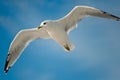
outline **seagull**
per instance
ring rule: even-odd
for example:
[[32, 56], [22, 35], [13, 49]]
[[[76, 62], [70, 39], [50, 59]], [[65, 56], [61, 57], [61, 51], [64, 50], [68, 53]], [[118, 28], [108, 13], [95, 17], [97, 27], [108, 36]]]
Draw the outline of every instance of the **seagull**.
[[20, 56], [20, 55], [24, 49], [28, 46], [29, 43], [37, 39], [52, 39], [56, 42], [62, 47], [63, 47], [64, 50], [70, 52], [68, 51], [72, 51], [75, 47], [70, 41], [68, 37], [68, 35], [73, 29], [77, 27], [77, 23], [83, 19], [83, 18], [91, 16], [104, 18], [111, 19], [118, 21], [120, 21], [120, 17], [118, 17], [109, 13], [106, 12], [93, 7], [85, 6], [75, 6], [67, 15], [62, 18], [61, 18], [57, 20], [46, 20], [41, 23], [39, 27], [30, 29], [25, 29], [18, 32], [11, 44], [9, 49], [7, 58], [6, 59], [5, 67], [4, 70], [6, 74], [8, 71], [13, 65]]

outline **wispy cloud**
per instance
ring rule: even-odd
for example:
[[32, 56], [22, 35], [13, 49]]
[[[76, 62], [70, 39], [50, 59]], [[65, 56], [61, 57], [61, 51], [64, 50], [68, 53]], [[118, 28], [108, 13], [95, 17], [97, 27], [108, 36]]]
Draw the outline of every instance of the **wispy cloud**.
[[[19, 69], [18, 72], [15, 72], [14, 74], [16, 76], [17, 79], [21, 80], [22, 79], [32, 80], [35, 79], [35, 80], [54, 80], [55, 77], [55, 74], [52, 73], [50, 72], [43, 72], [43, 73], [39, 73], [33, 70], [35, 70], [34, 68], [24, 68], [24, 69], [21, 68]], [[24, 70], [24, 71], [23, 71]], [[19, 72], [19, 73], [18, 72]], [[24, 73], [23, 73], [24, 72]]]
[[0, 23], [3, 27], [4, 26], [5, 29], [10, 33], [14, 33], [15, 31], [20, 29], [17, 24], [13, 19], [8, 16], [0, 16]]

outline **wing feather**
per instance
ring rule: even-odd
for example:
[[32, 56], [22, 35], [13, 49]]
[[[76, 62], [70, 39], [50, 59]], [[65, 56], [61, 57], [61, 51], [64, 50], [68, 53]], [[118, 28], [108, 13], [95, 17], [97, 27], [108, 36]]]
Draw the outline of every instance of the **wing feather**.
[[65, 30], [69, 32], [70, 31], [74, 28], [75, 28], [75, 26], [77, 23], [79, 21], [83, 18], [87, 16], [93, 16], [98, 17], [111, 19], [115, 20], [120, 21], [120, 18], [118, 17], [103, 11], [92, 7], [84, 6], [78, 6], [74, 7], [71, 11], [71, 12], [68, 13], [65, 17], [61, 18], [58, 20], [65, 28]]
[[16, 61], [19, 57], [21, 53], [30, 42], [36, 39], [45, 38], [49, 38], [49, 37], [48, 33], [44, 30], [42, 29], [38, 30], [37, 28], [35, 28], [31, 29], [21, 30], [16, 36], [12, 42], [10, 46], [8, 54], [5, 65], [4, 71], [7, 73], [9, 69]]

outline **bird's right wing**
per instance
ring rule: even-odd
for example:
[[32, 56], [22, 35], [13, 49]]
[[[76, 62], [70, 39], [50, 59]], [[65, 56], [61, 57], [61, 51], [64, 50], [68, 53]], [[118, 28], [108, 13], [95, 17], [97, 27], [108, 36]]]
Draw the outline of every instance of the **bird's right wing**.
[[9, 49], [8, 55], [6, 61], [4, 70], [6, 74], [7, 73], [9, 69], [15, 62], [19, 57], [21, 53], [24, 49], [26, 47], [27, 47], [28, 44], [32, 41], [36, 39], [43, 38], [50, 38], [48, 34], [45, 30], [41, 29], [39, 30], [36, 28], [31, 29], [21, 30], [16, 36], [12, 42]]
[[68, 32], [72, 30], [70, 29], [73, 29], [77, 23], [79, 21], [83, 18], [87, 16], [93, 16], [98, 17], [111, 19], [115, 20], [120, 21], [120, 17], [118, 17], [103, 11], [95, 8], [94, 7], [84, 6], [78, 6], [74, 7], [70, 13], [69, 13], [64, 17], [59, 19], [58, 21], [64, 26], [66, 31]]

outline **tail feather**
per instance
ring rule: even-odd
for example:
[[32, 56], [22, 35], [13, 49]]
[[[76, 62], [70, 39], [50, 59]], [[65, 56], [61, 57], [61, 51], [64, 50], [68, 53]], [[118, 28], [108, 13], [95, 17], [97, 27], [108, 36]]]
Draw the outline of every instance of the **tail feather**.
[[72, 44], [65, 44], [64, 47], [65, 51], [71, 51], [76, 47]]

